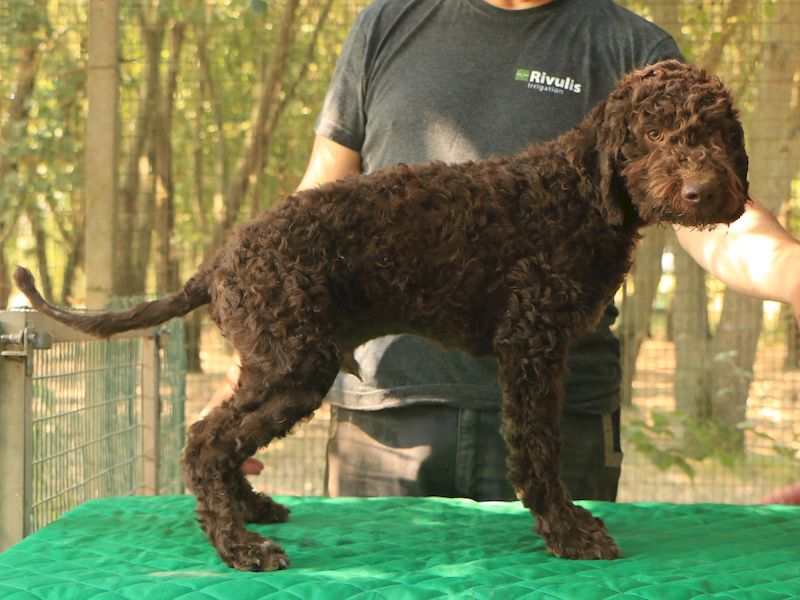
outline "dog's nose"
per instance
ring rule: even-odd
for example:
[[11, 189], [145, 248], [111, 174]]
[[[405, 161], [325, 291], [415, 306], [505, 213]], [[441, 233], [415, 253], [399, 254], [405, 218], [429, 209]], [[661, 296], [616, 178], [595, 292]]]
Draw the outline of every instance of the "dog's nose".
[[715, 186], [709, 179], [705, 181], [699, 181], [688, 183], [682, 188], [682, 194], [684, 199], [689, 203], [696, 204], [703, 202], [707, 202], [713, 198]]

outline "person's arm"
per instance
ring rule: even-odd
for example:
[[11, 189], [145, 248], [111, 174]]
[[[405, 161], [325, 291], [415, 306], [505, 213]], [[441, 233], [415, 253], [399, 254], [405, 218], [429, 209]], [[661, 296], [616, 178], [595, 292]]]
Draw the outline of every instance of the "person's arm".
[[305, 172], [297, 187], [297, 191], [317, 186], [361, 171], [361, 156], [359, 152], [346, 147], [320, 135], [316, 135]]
[[785, 302], [791, 304], [800, 322], [800, 242], [790, 235], [767, 209], [754, 201], [742, 216], [728, 227], [720, 226], [710, 230], [699, 230], [675, 227], [676, 235], [682, 247], [705, 269], [734, 290], [756, 298]]

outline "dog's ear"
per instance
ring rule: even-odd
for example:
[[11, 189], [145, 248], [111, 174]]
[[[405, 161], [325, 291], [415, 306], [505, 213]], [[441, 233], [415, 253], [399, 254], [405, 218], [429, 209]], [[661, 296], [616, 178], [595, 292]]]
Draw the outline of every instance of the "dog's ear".
[[745, 196], [749, 195], [748, 173], [749, 161], [745, 148], [745, 134], [738, 113], [735, 109], [731, 108], [728, 121], [731, 125], [727, 134], [729, 147], [734, 149], [733, 154], [734, 169], [741, 183]]
[[624, 207], [627, 194], [619, 172], [620, 162], [623, 156], [622, 148], [627, 137], [627, 111], [623, 108], [624, 101], [615, 97], [621, 94], [619, 88], [612, 96], [596, 105], [577, 129], [566, 150], [569, 161], [583, 171], [599, 195], [596, 207], [606, 222], [616, 227], [624, 223]]
[[624, 112], [614, 107], [613, 97], [598, 107], [598, 116], [599, 120], [596, 124], [597, 138], [596, 142], [597, 164], [599, 179], [600, 203], [599, 208], [606, 222], [612, 225], [622, 225], [624, 220], [623, 201], [624, 192], [618, 169], [623, 155], [622, 148], [625, 141], [627, 129]]
[[611, 225], [618, 226], [623, 224], [624, 216], [621, 202], [623, 193], [621, 183], [616, 168], [618, 161], [618, 156], [614, 156], [614, 152], [610, 149], [601, 147], [599, 151], [599, 165], [601, 203], [599, 208], [604, 219]]

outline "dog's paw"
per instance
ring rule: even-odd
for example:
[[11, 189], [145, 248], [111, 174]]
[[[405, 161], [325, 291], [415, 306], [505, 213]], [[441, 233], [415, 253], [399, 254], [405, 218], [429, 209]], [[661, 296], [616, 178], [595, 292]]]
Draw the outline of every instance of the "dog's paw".
[[536, 530], [544, 540], [548, 552], [558, 557], [576, 560], [610, 560], [620, 557], [620, 551], [615, 541], [608, 533], [602, 520], [593, 516], [587, 511], [580, 507], [572, 507], [567, 518], [545, 520], [538, 516]]
[[612, 560], [620, 557], [620, 552], [615, 540], [606, 533], [601, 531], [581, 532], [576, 535], [570, 535], [556, 539], [549, 539], [545, 536], [545, 541], [548, 551], [556, 557], [574, 560]]
[[282, 505], [273, 501], [270, 497], [260, 493], [255, 493], [242, 503], [245, 521], [250, 523], [265, 524], [270, 524], [286, 522], [289, 517], [290, 511]]
[[273, 571], [287, 569], [290, 565], [290, 560], [283, 548], [271, 541], [255, 534], [249, 540], [231, 544], [220, 555], [230, 567], [243, 571]]

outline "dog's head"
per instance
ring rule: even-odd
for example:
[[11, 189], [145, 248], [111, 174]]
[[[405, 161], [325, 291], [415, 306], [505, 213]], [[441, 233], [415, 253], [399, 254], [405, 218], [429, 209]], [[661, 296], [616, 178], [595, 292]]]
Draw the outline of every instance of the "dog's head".
[[719, 79], [696, 67], [670, 59], [630, 73], [618, 85], [609, 97], [596, 111], [598, 166], [603, 210], [610, 223], [623, 223], [624, 211], [619, 198], [626, 196], [643, 223], [666, 222], [694, 227], [733, 222], [743, 213], [749, 198], [747, 177], [748, 161], [744, 146], [744, 133], [729, 92]]

